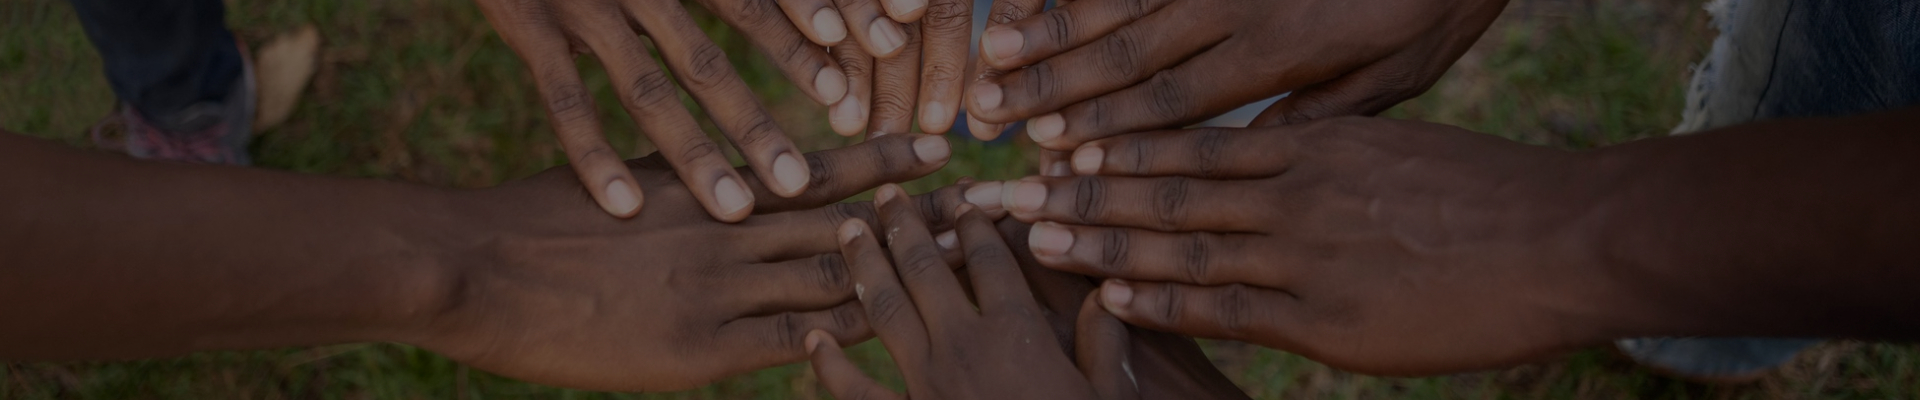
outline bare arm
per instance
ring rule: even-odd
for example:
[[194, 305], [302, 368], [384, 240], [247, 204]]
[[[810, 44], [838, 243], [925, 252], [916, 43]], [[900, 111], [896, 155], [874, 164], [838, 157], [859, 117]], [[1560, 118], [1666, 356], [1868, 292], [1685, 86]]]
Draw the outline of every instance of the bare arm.
[[[629, 219], [609, 217], [566, 166], [484, 190], [448, 190], [401, 183], [321, 177], [270, 171], [146, 162], [75, 150], [10, 134], [0, 136], [0, 247], [0, 360], [118, 359], [171, 355], [212, 349], [243, 349], [385, 340], [415, 345], [483, 370], [540, 383], [599, 390], [683, 390], [731, 375], [804, 359], [803, 337], [816, 329], [848, 344], [870, 336], [832, 233], [842, 220], [872, 216], [870, 204], [834, 202], [882, 183], [909, 180], [940, 168], [950, 154], [946, 141], [936, 135], [895, 134], [843, 148], [805, 154], [816, 185], [794, 198], [773, 196], [748, 168], [736, 170], [759, 198], [752, 220], [728, 224], [712, 219], [661, 156], [629, 161], [624, 165], [649, 195], [649, 205]], [[967, 187], [953, 186], [914, 198], [935, 210], [951, 210]], [[924, 216], [946, 227], [942, 214]]]

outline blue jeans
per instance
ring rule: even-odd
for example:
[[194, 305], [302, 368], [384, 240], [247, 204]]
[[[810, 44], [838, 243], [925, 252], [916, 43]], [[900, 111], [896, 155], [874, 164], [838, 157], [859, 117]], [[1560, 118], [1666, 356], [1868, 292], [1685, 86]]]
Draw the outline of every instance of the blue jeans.
[[[1675, 135], [1743, 123], [1777, 118], [1843, 116], [1920, 105], [1920, 23], [1920, 2], [1892, 0], [1718, 0], [1707, 5], [1721, 33], [1707, 59], [1698, 65], [1689, 89], [1687, 109]], [[1648, 338], [1620, 340], [1618, 347], [1638, 362], [1694, 376], [1738, 376], [1763, 372], [1791, 360], [1796, 353], [1819, 342], [1814, 339], [1764, 338]]]
[[120, 100], [163, 129], [180, 127], [167, 125], [185, 123], [175, 116], [197, 104], [218, 103], [226, 99], [243, 73], [244, 63], [233, 34], [226, 28], [224, 4], [219, 0], [70, 0], [90, 40], [103, 59], [105, 72], [112, 88]]

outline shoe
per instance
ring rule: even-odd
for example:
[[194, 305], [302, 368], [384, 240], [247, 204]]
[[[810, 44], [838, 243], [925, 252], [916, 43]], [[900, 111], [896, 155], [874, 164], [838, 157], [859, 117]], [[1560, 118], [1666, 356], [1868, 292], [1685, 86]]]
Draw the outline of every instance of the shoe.
[[[176, 115], [168, 116], [174, 123], [156, 124], [148, 116], [124, 102], [120, 103], [111, 114], [90, 129], [89, 135], [96, 146], [107, 150], [125, 153], [135, 158], [206, 164], [233, 165], [251, 165], [251, 159], [248, 151], [257, 102], [257, 93], [253, 62], [245, 46], [236, 41], [241, 50], [243, 64], [242, 73], [226, 98], [219, 102], [205, 102], [193, 105]], [[161, 126], [178, 127], [164, 130]]]
[[1617, 340], [1615, 346], [1622, 354], [1658, 373], [1693, 382], [1717, 384], [1742, 384], [1754, 382], [1789, 362], [1802, 351], [1821, 342], [1817, 339], [1744, 338], [1637, 338]]

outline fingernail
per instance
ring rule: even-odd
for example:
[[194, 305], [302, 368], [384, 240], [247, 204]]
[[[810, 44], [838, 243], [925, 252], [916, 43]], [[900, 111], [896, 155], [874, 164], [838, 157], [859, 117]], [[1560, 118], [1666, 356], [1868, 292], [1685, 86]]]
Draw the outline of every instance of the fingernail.
[[861, 109], [859, 99], [852, 97], [844, 97], [843, 100], [833, 106], [830, 119], [830, 123], [835, 131], [843, 136], [850, 136], [860, 133], [865, 122], [861, 116]]
[[1047, 189], [1043, 184], [1035, 182], [1017, 181], [1009, 183], [1012, 188], [1007, 190], [1004, 207], [1008, 210], [1022, 212], [1034, 212], [1039, 210], [1046, 201]]
[[922, 162], [929, 163], [938, 163], [946, 161], [949, 157], [951, 153], [950, 145], [944, 137], [937, 135], [931, 135], [914, 140], [913, 146], [915, 154]]
[[986, 55], [995, 60], [1005, 60], [1017, 55], [1024, 48], [1024, 38], [1021, 33], [1011, 28], [995, 27], [987, 30], [984, 35], [985, 39], [983, 45]]
[[814, 84], [817, 91], [822, 98], [822, 104], [833, 104], [840, 101], [846, 94], [848, 81], [843, 71], [835, 67], [829, 66], [820, 70], [817, 74]]
[[1073, 170], [1076, 174], [1089, 176], [1097, 174], [1104, 160], [1104, 150], [1098, 147], [1092, 146], [1079, 148], [1072, 156], [1072, 166]]
[[1033, 119], [1028, 122], [1027, 129], [1029, 136], [1037, 143], [1042, 143], [1050, 141], [1060, 136], [1064, 129], [1064, 118], [1058, 113], [1050, 113]]
[[797, 157], [790, 153], [785, 153], [777, 157], [773, 164], [773, 171], [776, 179], [785, 195], [795, 195], [804, 190], [809, 183], [809, 175], [805, 164], [801, 163]]
[[724, 176], [715, 184], [714, 195], [721, 209], [721, 214], [732, 215], [749, 206], [752, 201], [750, 192], [737, 180], [731, 176]]
[[880, 54], [891, 54], [904, 43], [904, 34], [894, 21], [886, 19], [875, 19], [870, 26], [869, 38], [875, 51]]
[[976, 109], [983, 111], [988, 111], [993, 110], [1001, 105], [1003, 93], [999, 85], [987, 82], [976, 82], [973, 87], [974, 97], [976, 105]]
[[808, 354], [812, 354], [821, 342], [825, 340], [829, 340], [828, 336], [824, 331], [818, 330], [808, 332], [804, 346]]
[[[952, 120], [955, 115], [951, 109], [943, 103], [935, 101], [927, 103], [922, 109], [922, 114], [920, 117], [921, 128], [923, 132], [931, 132], [934, 130], [928, 128], [950, 128]], [[948, 121], [946, 126], [928, 126], [929, 123], [939, 125], [939, 121]]]
[[1049, 222], [1041, 222], [1032, 227], [1029, 237], [1029, 245], [1036, 256], [1056, 256], [1065, 255], [1075, 242], [1071, 233], [1063, 227], [1055, 223]]
[[898, 196], [898, 186], [891, 184], [887, 184], [876, 190], [875, 199], [875, 206], [883, 206]]
[[896, 21], [904, 18], [904, 16], [910, 15], [926, 6], [926, 0], [889, 0], [887, 9], [889, 16], [894, 18]]
[[1043, 174], [1044, 176], [1055, 177], [1065, 177], [1073, 175], [1067, 161], [1054, 161], [1048, 165], [1046, 170]]
[[839, 231], [839, 238], [842, 245], [846, 244], [862, 235], [864, 231], [863, 224], [850, 221], [847, 223], [843, 223]]
[[964, 196], [966, 201], [979, 207], [984, 211], [991, 212], [996, 212], [1004, 209], [1002, 195], [1003, 184], [999, 182], [988, 182], [977, 185], [966, 190]]
[[869, 140], [881, 137], [888, 134], [887, 132], [875, 131], [870, 133], [868, 138]]
[[1108, 311], [1116, 315], [1126, 315], [1122, 313], [1127, 308], [1131, 301], [1133, 294], [1130, 287], [1122, 281], [1117, 279], [1108, 279], [1101, 288], [1103, 304]]
[[846, 29], [844, 20], [840, 17], [839, 13], [830, 8], [821, 8], [812, 18], [813, 27], [816, 32], [816, 37], [825, 42], [832, 43], [838, 42], [844, 39], [846, 34]]
[[940, 234], [935, 237], [936, 242], [942, 249], [954, 249], [957, 245], [957, 234], [951, 230]]
[[602, 207], [609, 213], [616, 216], [624, 216], [635, 212], [639, 205], [639, 197], [629, 184], [622, 180], [615, 180], [607, 184], [605, 188], [606, 202]]

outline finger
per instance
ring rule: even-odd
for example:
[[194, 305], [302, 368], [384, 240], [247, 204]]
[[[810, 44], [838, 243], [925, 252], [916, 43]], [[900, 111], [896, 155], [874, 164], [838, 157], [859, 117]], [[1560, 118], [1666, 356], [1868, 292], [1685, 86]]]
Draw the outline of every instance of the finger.
[[1169, 232], [1200, 231], [1227, 232], [1254, 232], [1269, 229], [1260, 222], [1275, 212], [1275, 205], [1258, 201], [1268, 197], [1259, 186], [1242, 182], [1217, 181], [1180, 177], [1145, 178], [1125, 177], [1082, 176], [1065, 178], [1032, 178], [1008, 182], [1003, 190], [1004, 208], [1015, 218], [1028, 222], [1044, 220], [1070, 224], [1130, 227]]
[[1041, 115], [1028, 121], [1027, 133], [1041, 148], [1068, 151], [1087, 141], [1127, 133], [1185, 126], [1291, 89], [1296, 83], [1284, 82], [1275, 89], [1264, 85], [1254, 86], [1222, 73], [1236, 68], [1232, 63], [1245, 61], [1229, 59], [1228, 52], [1216, 48], [1172, 68], [1153, 73], [1143, 81], [1066, 106], [1057, 112]]
[[1248, 179], [1272, 177], [1285, 171], [1294, 157], [1295, 147], [1290, 135], [1234, 129], [1204, 128], [1200, 129], [1145, 132], [1102, 139], [1083, 144], [1071, 154], [1071, 164], [1074, 174], [1085, 176], [1181, 176], [1206, 179]]
[[902, 49], [909, 41], [910, 29], [902, 23], [882, 16], [884, 11], [877, 0], [834, 0], [841, 12], [851, 36], [862, 46], [866, 53], [874, 57], [885, 59], [898, 57]]
[[920, 74], [921, 48], [918, 24], [908, 24], [905, 43], [895, 57], [878, 59], [876, 63], [873, 98], [869, 131], [873, 137], [884, 134], [910, 132], [914, 121], [914, 109], [918, 96]]
[[[633, 12], [633, 17], [648, 29], [675, 76], [735, 146], [752, 170], [760, 172], [760, 180], [782, 197], [796, 196], [807, 188], [809, 174], [799, 151], [760, 106], [758, 101], [735, 72], [723, 51], [711, 43], [691, 20], [683, 8], [666, 7], [646, 13]], [[676, 171], [688, 182], [715, 181], [715, 190], [710, 193], [696, 192], [710, 213], [722, 221], [739, 221], [752, 211], [753, 198], [749, 190], [730, 169], [722, 175], [708, 176], [693, 175], [688, 171]]]
[[840, 226], [837, 236], [841, 243], [842, 256], [849, 262], [855, 283], [855, 295], [865, 312], [866, 320], [906, 373], [917, 373], [912, 369], [924, 362], [930, 345], [928, 333], [929, 328], [924, 322], [913, 298], [902, 286], [886, 250], [882, 248], [873, 230], [863, 220], [850, 220]]
[[1051, 9], [1029, 18], [1022, 16], [1002, 25], [985, 29], [981, 38], [981, 58], [989, 65], [1002, 70], [1013, 70], [1082, 46], [1107, 36], [1124, 26], [1142, 19], [1164, 7], [1171, 0], [1136, 0], [1119, 2], [1102, 2], [1057, 4]]
[[1270, 254], [1289, 254], [1285, 252], [1264, 251], [1252, 241], [1253, 235], [1200, 232], [1170, 233], [1136, 229], [1079, 226], [1042, 222], [1034, 226], [1028, 243], [1037, 261], [1049, 268], [1084, 275], [1146, 281], [1177, 282], [1198, 285], [1219, 285], [1233, 283], [1245, 283], [1273, 287], [1284, 287], [1293, 280], [1290, 267], [1301, 265], [1295, 260], [1272, 259]]
[[1372, 116], [1384, 111], [1394, 105], [1423, 93], [1433, 84], [1432, 80], [1414, 82], [1412, 77], [1398, 71], [1404, 71], [1403, 67], [1386, 60], [1361, 69], [1332, 81], [1292, 91], [1289, 95], [1275, 102], [1253, 119], [1249, 126], [1272, 126], [1296, 124], [1319, 119], [1341, 116], [1356, 115]]
[[1061, 348], [1071, 354], [1074, 348], [1075, 324], [1081, 303], [1098, 283], [1087, 277], [1046, 268], [1035, 260], [1028, 244], [1031, 225], [1012, 219], [1002, 219], [996, 225], [1018, 261], [1023, 278], [1028, 282], [1033, 296], [1042, 308]]
[[[821, 253], [838, 251], [840, 244], [830, 235], [848, 220], [879, 221], [878, 214], [871, 201], [833, 204], [815, 209], [757, 216], [736, 225], [745, 230], [739, 236], [754, 244], [752, 253], [762, 262], [793, 259]], [[962, 195], [971, 186], [956, 184], [911, 197], [931, 231], [946, 231], [952, 229], [952, 210], [966, 201]]]
[[703, 277], [720, 293], [729, 309], [741, 315], [765, 315], [791, 310], [826, 309], [854, 298], [851, 276], [841, 254], [834, 252], [778, 262], [754, 264], [727, 269]]
[[928, 8], [929, 5], [927, 0], [885, 0], [883, 8], [885, 9], [888, 16], [895, 21], [902, 23], [911, 23], [920, 21], [923, 17], [931, 12]]
[[[816, 15], [835, 15], [825, 0], [709, 0], [722, 9], [739, 11], [717, 13], [730, 26], [737, 27], [754, 46], [765, 51], [776, 67], [797, 87], [820, 104], [828, 105], [841, 101], [847, 89], [847, 75], [838, 68], [822, 46], [810, 40], [800, 27], [809, 26]], [[806, 15], [796, 16], [791, 11], [779, 12], [790, 7], [805, 8]], [[802, 26], [800, 20], [808, 21]]]
[[731, 375], [806, 359], [805, 341], [810, 332], [821, 331], [843, 342], [852, 342], [871, 335], [871, 329], [868, 325], [860, 303], [847, 302], [828, 310], [795, 311], [731, 320], [721, 325], [712, 337], [730, 354], [714, 354], [713, 362], [742, 368], [726, 373]]
[[866, 131], [873, 90], [875, 60], [855, 43], [843, 42], [829, 51], [848, 78], [848, 92], [841, 100], [830, 107], [829, 121], [833, 130], [842, 136], [854, 136]]
[[847, 26], [839, 11], [828, 0], [777, 0], [779, 6], [791, 22], [815, 44], [829, 47], [837, 45], [847, 37]]
[[966, 265], [975, 300], [983, 313], [1006, 313], [1014, 315], [1040, 316], [1040, 309], [1007, 244], [987, 217], [970, 205], [963, 205], [956, 212], [959, 216], [956, 223], [958, 240], [964, 251]]
[[528, 66], [559, 142], [579, 180], [603, 210], [616, 217], [627, 218], [637, 214], [643, 202], [644, 197], [636, 180], [626, 168], [619, 153], [606, 140], [590, 95], [578, 75], [569, 44], [561, 32], [548, 24], [505, 16], [513, 11], [484, 7], [489, 19], [499, 24], [526, 24], [528, 29], [503, 30], [503, 38]]
[[[1118, 29], [1085, 45], [1017, 70], [1011, 70], [997, 82], [1002, 96], [998, 104], [981, 101], [973, 105], [978, 117], [987, 122], [1011, 122], [1016, 119], [1031, 118], [1054, 111], [1147, 81], [1155, 75], [1213, 47], [1227, 38], [1227, 34], [1204, 26], [1189, 29], [1190, 19], [1177, 12], [1160, 12]], [[1028, 131], [1040, 142], [1046, 142], [1041, 135], [1047, 126], [1029, 124]], [[1217, 75], [1230, 69], [1217, 69], [1209, 72]], [[1170, 29], [1179, 29], [1180, 34], [1166, 34]], [[1243, 86], [1249, 82], [1234, 82]], [[1211, 96], [1212, 92], [1197, 92]]]
[[978, 316], [969, 303], [949, 265], [943, 261], [940, 250], [934, 241], [915, 202], [905, 200], [906, 194], [898, 185], [888, 184], [877, 190], [875, 200], [886, 242], [902, 285], [914, 301], [920, 316], [927, 324], [928, 330], [937, 330]]
[[[1026, 18], [1040, 11], [1045, 5], [1045, 0], [994, 0], [990, 6], [986, 26], [990, 28]], [[994, 96], [992, 101], [998, 102], [998, 86], [991, 86], [992, 93], [978, 92], [983, 82], [997, 82], [1005, 71], [988, 65], [983, 57], [976, 57], [969, 74], [972, 80], [963, 96], [964, 104], [974, 104], [978, 95]], [[1004, 133], [1007, 124], [987, 123], [973, 116], [970, 110], [966, 119], [969, 130], [979, 140], [992, 140]]]
[[1097, 290], [1084, 299], [1079, 313], [1076, 329], [1076, 363], [1102, 400], [1139, 399], [1139, 386], [1130, 364], [1129, 355], [1131, 340], [1127, 327], [1118, 319], [1103, 309], [1097, 300], [1101, 294]]
[[918, 21], [922, 31], [923, 61], [920, 80], [922, 87], [919, 93], [919, 128], [926, 133], [944, 133], [951, 129], [958, 112], [969, 49], [971, 43], [972, 5], [970, 0], [932, 0], [924, 9], [925, 16]]
[[[789, 198], [769, 196], [768, 188], [762, 185], [750, 185], [756, 198], [763, 199], [756, 208], [755, 213], [768, 213], [789, 210], [817, 208], [874, 188], [881, 184], [904, 182], [930, 174], [943, 167], [951, 154], [951, 147], [946, 138], [936, 135], [902, 134], [879, 138], [850, 146], [813, 152], [804, 155], [812, 187], [801, 195]], [[758, 174], [743, 168], [739, 173], [750, 181]]]
[[1100, 289], [1102, 307], [1124, 322], [1144, 328], [1196, 337], [1245, 341], [1288, 348], [1299, 348], [1285, 344], [1295, 342], [1286, 331], [1277, 327], [1302, 325], [1289, 323], [1298, 320], [1297, 300], [1285, 292], [1239, 284], [1220, 286], [1196, 286], [1173, 283], [1144, 282], [1109, 279]]
[[811, 364], [821, 384], [836, 399], [901, 400], [903, 397], [869, 377], [847, 358], [839, 345], [824, 332], [817, 332], [807, 336], [811, 357]]
[[1070, 157], [1070, 153], [1062, 151], [1043, 149], [1039, 149], [1040, 169], [1041, 167], [1040, 175], [1047, 177], [1066, 177], [1074, 175], [1069, 163]]

